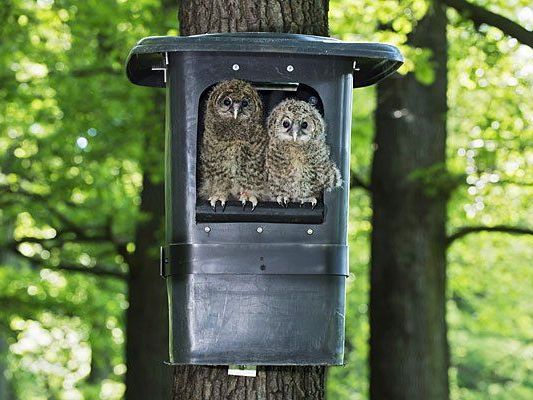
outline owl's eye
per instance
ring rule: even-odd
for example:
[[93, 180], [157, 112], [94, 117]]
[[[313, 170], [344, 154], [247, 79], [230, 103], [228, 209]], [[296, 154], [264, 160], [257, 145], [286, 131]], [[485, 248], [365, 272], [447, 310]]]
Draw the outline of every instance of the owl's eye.
[[242, 107], [247, 107], [249, 103], [248, 100], [244, 99], [241, 103]]
[[290, 126], [291, 125], [289, 120], [284, 120], [282, 124], [284, 128], [289, 128]]
[[232, 102], [231, 99], [227, 98], [226, 97], [223, 101], [223, 104], [226, 106], [230, 106]]
[[308, 123], [305, 121], [304, 120], [301, 124], [301, 128], [303, 129], [307, 129], [308, 127]]

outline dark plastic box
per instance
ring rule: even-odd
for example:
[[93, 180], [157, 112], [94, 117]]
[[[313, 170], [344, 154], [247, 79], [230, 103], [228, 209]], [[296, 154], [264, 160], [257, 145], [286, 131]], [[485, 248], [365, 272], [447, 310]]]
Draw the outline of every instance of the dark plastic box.
[[[343, 364], [345, 305], [345, 282], [348, 272], [347, 228], [352, 89], [373, 84], [394, 72], [402, 63], [402, 56], [395, 47], [382, 44], [348, 43], [328, 38], [302, 35], [265, 33], [233, 33], [178, 37], [152, 37], [141, 40], [132, 50], [127, 60], [127, 75], [132, 82], [139, 85], [167, 88], [166, 165], [166, 243], [161, 250], [161, 274], [166, 278], [170, 312], [170, 362], [178, 364], [217, 364], [282, 365]], [[342, 172], [343, 186], [324, 195], [316, 208], [294, 205], [284, 208], [274, 203], [261, 203], [253, 212], [249, 205], [245, 210], [236, 202], [230, 203], [224, 211], [213, 211], [207, 203], [197, 198], [197, 164], [198, 144], [202, 134], [203, 105], [210, 88], [218, 82], [234, 78], [249, 81], [259, 90], [265, 105], [265, 116], [284, 97], [294, 97], [313, 101], [326, 120], [327, 138], [332, 157]]]

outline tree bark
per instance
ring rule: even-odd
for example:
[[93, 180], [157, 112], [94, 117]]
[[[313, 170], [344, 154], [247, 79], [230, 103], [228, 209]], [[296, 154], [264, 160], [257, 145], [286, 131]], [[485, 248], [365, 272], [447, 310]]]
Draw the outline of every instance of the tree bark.
[[378, 106], [375, 115], [376, 126], [375, 151], [372, 170], [373, 231], [372, 235], [370, 321], [371, 328], [370, 349], [370, 396], [372, 400], [445, 400], [449, 398], [448, 379], [448, 349], [445, 318], [445, 259], [446, 242], [445, 227], [447, 195], [444, 191], [430, 196], [421, 181], [416, 181], [414, 172], [444, 171], [446, 133], [447, 59], [446, 16], [442, 5], [438, 2], [419, 23], [409, 39], [411, 45], [430, 49], [433, 53], [435, 78], [432, 84], [425, 85], [417, 81], [414, 74], [388, 79], [378, 86]]
[[180, 35], [190, 35], [221, 32], [278, 32], [310, 34], [324, 36], [328, 36], [328, 14], [329, 0], [293, 0], [289, 1], [271, 0], [181, 0], [179, 9]]
[[146, 218], [139, 223], [136, 234], [135, 241], [136, 250], [128, 261], [130, 269], [128, 284], [129, 298], [129, 306], [126, 316], [127, 335], [126, 346], [127, 371], [126, 378], [126, 400], [167, 399], [170, 395], [171, 369], [163, 363], [168, 360], [168, 309], [164, 282], [159, 275], [158, 268], [158, 249], [161, 242], [158, 235], [161, 231], [164, 206], [164, 191], [163, 184], [152, 182], [147, 171], [143, 178], [143, 187], [141, 195], [141, 212]]
[[[301, 33], [328, 36], [328, 8], [329, 0], [294, 0], [289, 2], [274, 0], [181, 0], [179, 6], [179, 14], [180, 34], [185, 35], [220, 32], [242, 32], [251, 31]], [[325, 366], [284, 367], [258, 367], [258, 376], [254, 378], [227, 376], [227, 366], [194, 366], [190, 365], [174, 367], [173, 400], [323, 400], [325, 396]]]
[[174, 399], [193, 400], [315, 400], [324, 400], [324, 368], [316, 366], [295, 367], [291, 366], [285, 367], [258, 367], [256, 378], [228, 376], [226, 366], [175, 366], [174, 393]]

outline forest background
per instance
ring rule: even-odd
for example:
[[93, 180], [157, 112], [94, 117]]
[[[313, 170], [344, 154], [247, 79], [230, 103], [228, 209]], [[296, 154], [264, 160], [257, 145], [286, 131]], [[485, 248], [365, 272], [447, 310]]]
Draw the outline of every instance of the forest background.
[[[8, 0], [0, 10], [0, 268], [0, 399], [121, 399], [136, 379], [132, 374], [162, 362], [161, 343], [166, 347], [165, 329], [153, 330], [164, 311], [163, 281], [158, 279], [157, 254], [162, 238], [162, 163], [164, 120], [164, 92], [131, 86], [124, 74], [124, 60], [130, 48], [143, 36], [178, 34], [177, 3], [167, 0], [74, 1], [70, 0]], [[528, 0], [471, 1], [475, 8], [465, 10], [465, 1], [447, 0], [447, 6], [447, 58], [446, 162], [411, 172], [410, 178], [422, 183], [429, 197], [446, 191], [446, 297], [446, 317], [450, 350], [449, 386], [451, 399], [530, 400], [533, 396], [533, 312], [531, 290], [533, 286], [532, 190], [533, 180], [533, 54], [532, 45], [533, 11]], [[346, 366], [328, 369], [328, 399], [369, 399], [369, 307], [372, 219], [372, 162], [376, 147], [376, 118], [382, 111], [376, 87], [355, 91], [352, 130], [352, 186], [350, 208], [350, 275], [347, 299]], [[419, 84], [430, 86], [434, 83], [439, 52], [409, 43], [409, 35], [435, 4], [425, 0], [332, 0], [329, 5], [330, 35], [344, 40], [385, 42], [399, 46], [407, 60], [399, 74], [414, 76]], [[409, 110], [395, 109], [391, 117], [409, 119]], [[162, 373], [153, 382], [171, 380]]]

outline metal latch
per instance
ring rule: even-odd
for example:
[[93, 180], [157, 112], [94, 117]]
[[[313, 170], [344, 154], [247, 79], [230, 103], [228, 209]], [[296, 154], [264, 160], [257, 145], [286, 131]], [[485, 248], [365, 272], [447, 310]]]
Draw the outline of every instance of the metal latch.
[[228, 368], [228, 375], [241, 376], [252, 377], [256, 377], [257, 371], [256, 366], [248, 365], [229, 365]]
[[168, 56], [168, 52], [165, 52], [164, 55], [164, 66], [162, 67], [152, 67], [151, 69], [154, 71], [163, 71], [163, 75], [164, 83], [168, 82], [167, 81], [167, 67], [169, 64]]

